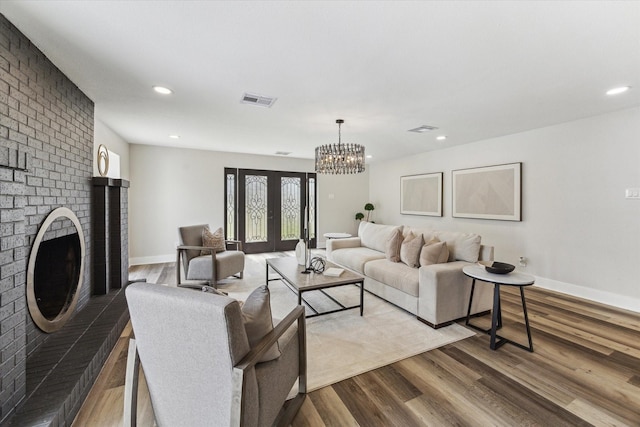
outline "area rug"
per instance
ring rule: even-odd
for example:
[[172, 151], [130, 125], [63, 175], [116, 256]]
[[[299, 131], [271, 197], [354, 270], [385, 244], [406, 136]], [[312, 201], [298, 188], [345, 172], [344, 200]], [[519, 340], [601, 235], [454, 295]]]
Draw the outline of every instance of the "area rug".
[[[417, 320], [415, 316], [365, 291], [364, 302], [364, 314], [361, 318], [358, 308], [307, 319], [307, 337], [308, 391], [312, 391], [360, 374], [474, 335], [476, 333], [456, 323], [436, 330]], [[281, 280], [269, 281], [273, 317], [283, 318], [297, 305], [297, 297]], [[242, 300], [254, 289], [264, 283], [264, 278], [260, 279], [254, 277], [243, 280], [230, 280], [219, 288], [228, 292], [230, 297]], [[359, 288], [353, 285], [328, 289], [327, 293], [347, 306], [357, 305], [359, 301]], [[338, 308], [329, 298], [318, 291], [304, 293], [305, 299], [315, 308], [324, 311]], [[313, 313], [306, 306], [307, 313]]]

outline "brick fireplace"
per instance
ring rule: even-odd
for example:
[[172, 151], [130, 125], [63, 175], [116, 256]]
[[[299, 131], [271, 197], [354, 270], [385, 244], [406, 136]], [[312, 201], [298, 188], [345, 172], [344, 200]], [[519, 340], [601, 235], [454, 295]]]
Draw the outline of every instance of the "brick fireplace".
[[[0, 17], [0, 375], [0, 425], [52, 425], [68, 425], [98, 373], [127, 317], [125, 300], [118, 286], [94, 292], [92, 276], [94, 260], [92, 244], [93, 220], [92, 198], [94, 105], [92, 101], [46, 58], [41, 51], [1, 14]], [[40, 227], [51, 212], [60, 206], [70, 209], [78, 219], [84, 236], [85, 255], [81, 274], [84, 284], [80, 288], [76, 306], [68, 324], [52, 334], [43, 332], [33, 321], [26, 306], [26, 269], [32, 247]], [[123, 240], [121, 277], [125, 280], [128, 254], [126, 242], [126, 189], [125, 185], [122, 223], [117, 225], [123, 232], [116, 235]], [[44, 405], [61, 393], [68, 387], [70, 397], [61, 398], [61, 410]], [[54, 372], [54, 366], [67, 365], [67, 372]]]

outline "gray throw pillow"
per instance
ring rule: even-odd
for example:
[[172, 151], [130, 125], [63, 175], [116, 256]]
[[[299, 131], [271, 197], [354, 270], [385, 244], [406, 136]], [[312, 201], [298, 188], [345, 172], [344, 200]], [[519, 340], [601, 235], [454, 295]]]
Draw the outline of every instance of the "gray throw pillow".
[[[212, 233], [208, 226], [203, 229], [202, 236], [203, 246], [213, 248], [217, 252], [221, 252], [226, 250], [226, 246], [223, 229], [221, 227], [216, 230]], [[202, 250], [200, 255], [210, 255], [212, 251], [208, 250]]]
[[401, 245], [400, 252], [400, 260], [404, 263], [410, 267], [415, 268], [419, 267], [419, 261], [420, 251], [423, 245], [423, 240], [422, 233], [416, 236], [411, 231], [405, 238]]
[[[250, 347], [252, 348], [259, 343], [264, 336], [273, 330], [272, 314], [270, 304], [270, 293], [267, 285], [262, 285], [254, 290], [247, 298], [241, 308], [244, 324]], [[277, 359], [281, 354], [277, 341], [263, 356], [259, 361], [263, 362]]]

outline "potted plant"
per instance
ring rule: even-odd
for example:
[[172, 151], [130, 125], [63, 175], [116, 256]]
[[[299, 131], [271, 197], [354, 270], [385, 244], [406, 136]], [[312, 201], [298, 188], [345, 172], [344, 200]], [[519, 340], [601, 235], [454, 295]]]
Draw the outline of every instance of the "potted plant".
[[367, 212], [367, 217], [366, 221], [369, 221], [371, 211], [372, 211], [375, 209], [373, 204], [369, 203], [366, 203], [364, 207], [364, 208]]
[[364, 214], [360, 212], [359, 212], [355, 214], [355, 219], [358, 220], [362, 220], [364, 218]]

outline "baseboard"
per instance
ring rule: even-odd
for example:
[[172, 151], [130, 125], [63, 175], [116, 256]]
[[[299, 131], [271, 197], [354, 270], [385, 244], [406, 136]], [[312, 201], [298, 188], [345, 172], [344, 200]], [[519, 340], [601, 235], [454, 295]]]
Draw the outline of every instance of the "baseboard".
[[640, 299], [613, 293], [585, 287], [536, 276], [536, 281], [534, 286], [559, 292], [564, 293], [569, 295], [622, 309], [640, 313]]
[[172, 262], [176, 262], [176, 255], [174, 254], [172, 255], [163, 255], [144, 257], [137, 257], [129, 259], [129, 265], [137, 265], [154, 264]]

